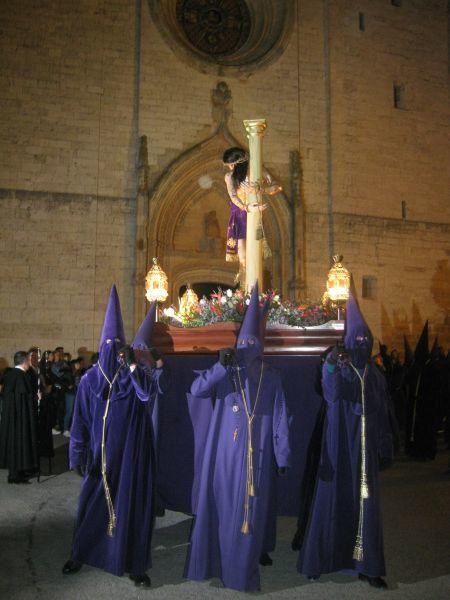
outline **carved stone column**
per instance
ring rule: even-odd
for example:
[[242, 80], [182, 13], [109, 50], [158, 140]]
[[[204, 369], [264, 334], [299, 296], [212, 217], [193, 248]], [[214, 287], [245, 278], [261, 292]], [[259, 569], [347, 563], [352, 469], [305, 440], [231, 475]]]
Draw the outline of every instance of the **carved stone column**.
[[[250, 193], [248, 204], [262, 204], [262, 198], [261, 186], [262, 182], [262, 139], [267, 126], [265, 119], [243, 120], [249, 142], [249, 182], [260, 185]], [[262, 291], [263, 288], [263, 269], [262, 240], [257, 238], [258, 226], [261, 218], [261, 214], [259, 210], [252, 210], [247, 215], [246, 261], [245, 290], [249, 293], [257, 280]]]

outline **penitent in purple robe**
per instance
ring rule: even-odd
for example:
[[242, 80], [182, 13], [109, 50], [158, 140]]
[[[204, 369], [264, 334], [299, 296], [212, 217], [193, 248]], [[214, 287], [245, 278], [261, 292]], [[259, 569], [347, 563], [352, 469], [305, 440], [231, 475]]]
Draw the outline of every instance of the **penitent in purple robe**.
[[[124, 344], [124, 339], [117, 294], [113, 287], [103, 332], [99, 360], [81, 379], [75, 402], [70, 444], [70, 467], [82, 466], [85, 470], [74, 531], [72, 549], [72, 559], [104, 570], [119, 576], [126, 572], [136, 575], [144, 574], [151, 565], [150, 548], [154, 514], [153, 497], [154, 466], [152, 432], [152, 408], [155, 397], [159, 390], [158, 384], [163, 369], [148, 369], [137, 365], [132, 373], [128, 365], [118, 363], [118, 351]], [[106, 422], [106, 450], [107, 480], [116, 517], [116, 526], [112, 536], [108, 535], [109, 515], [101, 469], [102, 462], [101, 449], [103, 420], [109, 386], [103, 373], [112, 381], [115, 375]], [[120, 321], [120, 326], [111, 326], [111, 314], [115, 312], [114, 321]]]
[[151, 411], [159, 373], [155, 373], [153, 379], [138, 365], [133, 373], [128, 372], [118, 377], [114, 386], [107, 420], [106, 447], [108, 481], [117, 519], [116, 528], [113, 537], [107, 536], [108, 522], [108, 513], [101, 473], [101, 445], [103, 418], [106, 402], [98, 384], [101, 377], [95, 365], [81, 380], [76, 399], [70, 442], [70, 468], [85, 464], [86, 471], [81, 490], [73, 540], [72, 559], [118, 575], [125, 573], [142, 574], [151, 566], [150, 549], [153, 519], [153, 490], [154, 468], [152, 441], [152, 418]]
[[366, 469], [369, 497], [363, 500], [362, 547], [363, 555], [361, 560], [355, 560], [354, 555], [360, 512], [362, 387], [360, 379], [350, 363], [332, 363], [327, 359], [323, 367], [323, 392], [327, 407], [326, 422], [313, 504], [303, 544], [299, 554], [298, 571], [308, 576], [317, 577], [323, 573], [346, 571], [352, 574], [360, 573], [372, 577], [384, 576], [385, 572], [378, 472], [380, 462], [392, 460], [392, 443], [387, 412], [386, 384], [383, 376], [369, 359], [372, 344], [371, 335], [353, 298], [350, 298], [347, 307], [347, 334], [345, 340], [345, 348], [351, 355], [353, 365], [365, 382], [366, 448]]
[[259, 560], [261, 553], [272, 550], [274, 546], [276, 521], [275, 490], [277, 467], [289, 466], [290, 456], [288, 422], [285, 399], [278, 373], [264, 363], [259, 396], [255, 409], [255, 402], [262, 364], [261, 357], [246, 355], [246, 348], [239, 348], [239, 341], [246, 347], [247, 340], [240, 334], [238, 342], [238, 359], [240, 379], [255, 415], [252, 429], [254, 496], [250, 496], [248, 517], [249, 533], [242, 533], [247, 487], [247, 459], [248, 439], [247, 418], [237, 375], [237, 366], [225, 367], [218, 363], [198, 376], [191, 388], [192, 396], [199, 402], [213, 401], [214, 406], [204, 451], [204, 457], [198, 485], [194, 524], [185, 575], [188, 579], [201, 580], [218, 577], [226, 587], [244, 591], [251, 591], [260, 589]]

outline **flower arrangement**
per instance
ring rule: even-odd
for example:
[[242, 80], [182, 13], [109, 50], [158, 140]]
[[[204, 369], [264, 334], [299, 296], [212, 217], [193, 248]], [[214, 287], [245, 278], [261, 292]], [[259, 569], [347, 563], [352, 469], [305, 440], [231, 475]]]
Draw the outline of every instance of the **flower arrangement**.
[[[241, 322], [246, 308], [250, 301], [250, 295], [245, 293], [238, 289], [234, 291], [230, 289], [223, 291], [219, 288], [217, 292], [212, 293], [209, 299], [204, 297], [188, 308], [177, 313], [173, 307], [164, 310], [161, 321], [177, 326], [186, 327], [201, 327], [215, 323], [228, 321], [235, 322]], [[260, 303], [267, 301], [269, 306], [267, 318], [269, 323], [296, 327], [317, 326], [336, 318], [336, 313], [331, 307], [318, 304], [304, 304], [289, 300], [282, 302], [279, 295], [273, 290], [260, 295]]]

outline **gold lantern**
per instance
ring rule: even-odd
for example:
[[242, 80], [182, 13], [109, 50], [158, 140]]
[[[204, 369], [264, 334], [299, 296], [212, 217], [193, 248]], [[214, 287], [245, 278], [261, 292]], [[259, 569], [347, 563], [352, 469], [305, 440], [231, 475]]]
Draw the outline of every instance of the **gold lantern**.
[[330, 300], [333, 305], [337, 306], [338, 312], [338, 319], [340, 319], [340, 313], [341, 305], [345, 303], [349, 298], [350, 280], [350, 273], [342, 264], [343, 257], [339, 255], [332, 256], [334, 263], [328, 274], [327, 281], [327, 293]]
[[157, 258], [153, 258], [153, 265], [146, 275], [145, 283], [146, 299], [150, 302], [164, 302], [168, 295], [168, 277], [158, 264]]
[[181, 314], [188, 313], [193, 306], [198, 303], [198, 297], [194, 290], [191, 288], [190, 283], [187, 283], [186, 291], [181, 298], [179, 304], [179, 311]]

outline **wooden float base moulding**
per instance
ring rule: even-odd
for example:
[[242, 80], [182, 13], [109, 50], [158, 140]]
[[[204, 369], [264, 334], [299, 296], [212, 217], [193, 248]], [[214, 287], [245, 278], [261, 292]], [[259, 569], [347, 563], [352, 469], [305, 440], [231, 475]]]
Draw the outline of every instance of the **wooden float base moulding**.
[[[163, 354], [212, 354], [224, 347], [234, 347], [241, 323], [229, 322], [211, 324], [205, 327], [189, 328], [175, 327], [156, 322], [152, 340], [153, 345]], [[343, 334], [343, 322], [332, 321], [328, 327], [314, 328], [279, 328], [269, 325], [266, 330], [264, 354], [289, 355], [319, 355], [342, 338]]]

